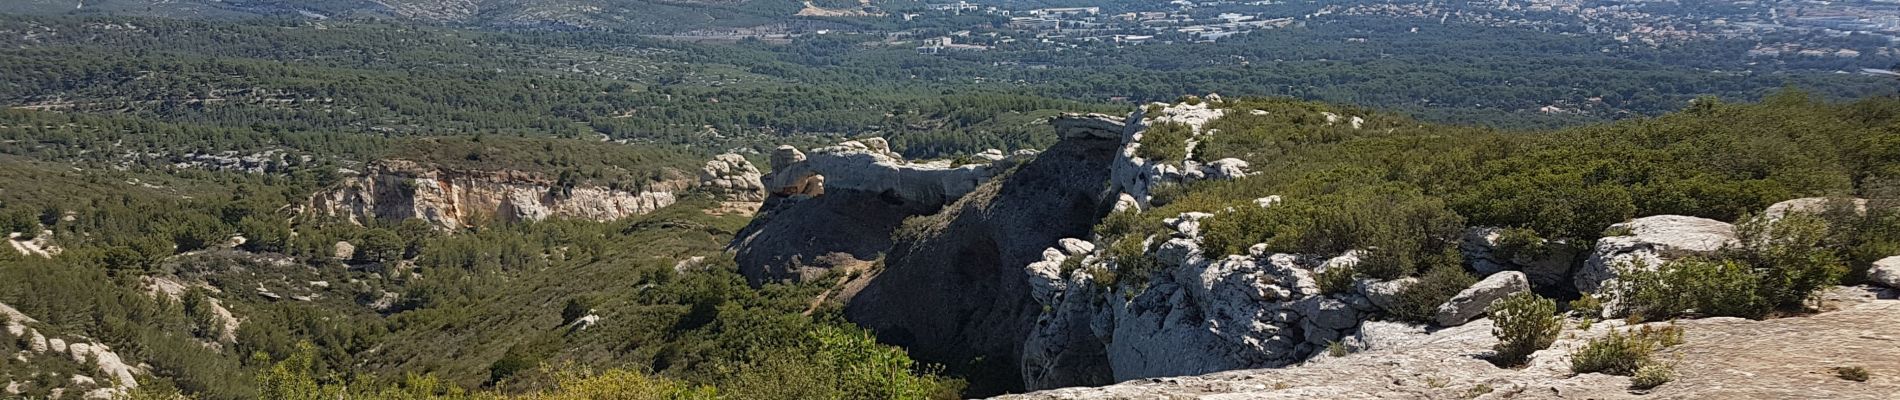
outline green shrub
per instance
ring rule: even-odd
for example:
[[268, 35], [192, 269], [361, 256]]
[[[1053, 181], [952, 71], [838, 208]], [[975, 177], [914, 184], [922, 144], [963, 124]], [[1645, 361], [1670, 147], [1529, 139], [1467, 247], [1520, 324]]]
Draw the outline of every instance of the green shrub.
[[1871, 375], [1864, 367], [1856, 366], [1850, 367], [1836, 367], [1831, 370], [1841, 379], [1858, 382], [1865, 382], [1870, 379]]
[[1244, 254], [1254, 244], [1263, 242], [1272, 237], [1274, 231], [1273, 216], [1267, 209], [1247, 206], [1237, 206], [1231, 211], [1221, 212], [1201, 220], [1202, 250], [1210, 256]]
[[[1144, 288], [1150, 275], [1161, 268], [1159, 262], [1153, 258], [1150, 247], [1146, 245], [1146, 238], [1133, 236], [1125, 236], [1111, 244], [1108, 250], [1108, 256], [1114, 263], [1114, 274], [1110, 277], [1119, 277], [1119, 279], [1131, 279], [1126, 283], [1135, 288]], [[1117, 283], [1117, 279], [1097, 279], [1106, 286], [1113, 286]]]
[[1586, 293], [1579, 298], [1568, 303], [1569, 310], [1585, 318], [1596, 318], [1601, 315], [1603, 306], [1601, 301], [1593, 294]]
[[1688, 258], [1671, 261], [1651, 270], [1641, 262], [1620, 266], [1618, 281], [1607, 289], [1622, 301], [1619, 315], [1635, 316], [1643, 320], [1658, 320], [1672, 318], [1692, 313], [1702, 315], [1758, 318], [1770, 311], [1770, 305], [1758, 295], [1760, 283], [1754, 272], [1744, 265], [1733, 261], [1713, 261], [1695, 258]]
[[1652, 362], [1641, 366], [1637, 369], [1632, 377], [1632, 388], [1637, 389], [1650, 389], [1672, 381], [1675, 377], [1675, 372], [1673, 366], [1666, 363]]
[[1655, 352], [1667, 347], [1682, 343], [1680, 327], [1651, 328], [1646, 326], [1638, 330], [1630, 332], [1611, 332], [1604, 337], [1591, 340], [1578, 350], [1573, 352], [1571, 370], [1576, 373], [1602, 373], [1616, 375], [1631, 376], [1644, 366], [1653, 363], [1652, 357]]
[[1555, 302], [1529, 292], [1520, 292], [1499, 300], [1490, 305], [1488, 313], [1494, 324], [1492, 334], [1501, 341], [1493, 347], [1497, 354], [1495, 361], [1502, 365], [1511, 366], [1522, 364], [1531, 353], [1547, 348], [1554, 343], [1563, 326], [1563, 320], [1557, 316]]
[[1332, 357], [1343, 357], [1350, 354], [1350, 350], [1343, 342], [1335, 341], [1328, 341], [1327, 350], [1328, 355]]
[[1330, 267], [1320, 272], [1314, 277], [1318, 287], [1322, 294], [1329, 294], [1344, 293], [1353, 290], [1355, 272], [1353, 266], [1342, 266]]
[[1477, 279], [1464, 271], [1461, 267], [1450, 265], [1442, 265], [1432, 269], [1422, 276], [1418, 282], [1403, 289], [1398, 295], [1397, 302], [1392, 310], [1388, 310], [1395, 316], [1403, 320], [1418, 322], [1429, 322], [1435, 314], [1438, 307], [1461, 291], [1476, 283]]
[[1173, 162], [1185, 160], [1188, 155], [1188, 142], [1193, 135], [1192, 128], [1188, 125], [1176, 123], [1158, 123], [1148, 127], [1143, 134], [1136, 152], [1138, 156], [1151, 161], [1164, 162]]
[[1763, 218], [1749, 218], [1737, 227], [1738, 245], [1715, 259], [1688, 258], [1671, 261], [1652, 270], [1641, 264], [1619, 266], [1619, 282], [1606, 288], [1624, 300], [1621, 314], [1650, 320], [1667, 319], [1687, 314], [1762, 318], [1775, 311], [1800, 311], [1816, 293], [1840, 281], [1848, 271], [1835, 252], [1824, 245], [1830, 232], [1827, 221], [1811, 214], [1791, 214], [1774, 221]]
[[1760, 280], [1756, 293], [1771, 307], [1782, 310], [1799, 310], [1819, 291], [1840, 281], [1847, 272], [1847, 268], [1833, 251], [1823, 246], [1829, 235], [1830, 226], [1826, 220], [1816, 215], [1795, 213], [1773, 221], [1766, 218], [1748, 218], [1736, 227], [1737, 238], [1741, 245], [1737, 258], [1752, 266]]
[[1518, 258], [1533, 259], [1544, 257], [1549, 251], [1547, 241], [1537, 235], [1535, 231], [1525, 228], [1510, 228], [1500, 232], [1496, 248], [1497, 254], [1506, 259], [1514, 259]]

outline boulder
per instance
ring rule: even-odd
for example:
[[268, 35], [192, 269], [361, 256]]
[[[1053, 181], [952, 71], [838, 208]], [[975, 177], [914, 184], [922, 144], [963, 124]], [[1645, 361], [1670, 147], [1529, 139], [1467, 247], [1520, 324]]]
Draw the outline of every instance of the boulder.
[[1842, 198], [1832, 199], [1824, 197], [1808, 197], [1788, 200], [1776, 203], [1766, 208], [1762, 216], [1771, 220], [1777, 220], [1790, 213], [1800, 213], [1817, 214], [1825, 212], [1831, 207], [1852, 207], [1856, 214], [1865, 215], [1868, 210], [1868, 200], [1859, 198]]
[[723, 200], [734, 201], [759, 202], [765, 199], [766, 193], [760, 171], [741, 155], [730, 153], [716, 156], [705, 164], [698, 173], [700, 187]]
[[1900, 256], [1892, 256], [1874, 262], [1868, 273], [1869, 280], [1875, 284], [1885, 286], [1891, 288], [1900, 289]]
[[1463, 290], [1445, 303], [1440, 305], [1435, 316], [1435, 322], [1441, 326], [1458, 326], [1485, 313], [1492, 302], [1512, 294], [1530, 290], [1529, 281], [1523, 273], [1514, 271], [1507, 271], [1490, 275], [1472, 286]]
[[349, 260], [353, 259], [356, 253], [356, 247], [352, 244], [346, 241], [338, 241], [333, 246], [333, 250], [332, 255], [335, 260]]
[[1205, 178], [1218, 180], [1233, 179], [1247, 176], [1249, 173], [1246, 169], [1250, 166], [1246, 161], [1234, 158], [1225, 158], [1208, 163], [1200, 168]]
[[1689, 256], [1709, 255], [1735, 242], [1736, 237], [1733, 225], [1711, 219], [1672, 215], [1661, 215], [1640, 218], [1610, 226], [1611, 230], [1628, 231], [1628, 235], [1607, 237], [1599, 240], [1594, 250], [1574, 276], [1574, 286], [1580, 293], [1597, 293], [1607, 282], [1616, 278], [1616, 268], [1639, 262], [1652, 269], [1672, 259]]
[[1355, 289], [1378, 308], [1386, 310], [1393, 310], [1399, 302], [1399, 295], [1409, 286], [1418, 282], [1417, 278], [1408, 277], [1400, 279], [1382, 281], [1362, 278], [1355, 281]]
[[1070, 256], [1080, 256], [1088, 254], [1095, 250], [1094, 244], [1085, 240], [1073, 238], [1065, 238], [1058, 241], [1059, 246], [1064, 254]]
[[790, 145], [781, 145], [776, 148], [771, 155], [770, 160], [770, 165], [774, 171], [780, 170], [797, 163], [803, 162], [808, 158], [805, 154], [795, 147]]

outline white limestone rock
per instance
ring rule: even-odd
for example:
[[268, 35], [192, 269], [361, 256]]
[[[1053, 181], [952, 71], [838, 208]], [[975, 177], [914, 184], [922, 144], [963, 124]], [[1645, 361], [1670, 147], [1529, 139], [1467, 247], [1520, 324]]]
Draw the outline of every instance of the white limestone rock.
[[1776, 203], [1766, 208], [1762, 216], [1770, 220], [1777, 220], [1791, 213], [1819, 214], [1828, 211], [1829, 206], [1845, 206], [1852, 207], [1857, 214], [1864, 215], [1868, 212], [1868, 200], [1859, 198], [1852, 198], [1832, 199], [1824, 197], [1808, 197], [1788, 200]]
[[1224, 180], [1244, 177], [1250, 174], [1248, 170], [1249, 165], [1246, 161], [1235, 158], [1223, 158], [1209, 163], [1199, 168], [1203, 175], [1208, 179]]
[[1459, 326], [1472, 319], [1484, 314], [1492, 302], [1512, 294], [1530, 290], [1529, 281], [1523, 273], [1515, 271], [1507, 271], [1494, 274], [1465, 289], [1446, 302], [1438, 307], [1434, 321], [1441, 326]]
[[765, 199], [766, 194], [760, 171], [741, 155], [732, 153], [717, 155], [705, 164], [698, 173], [699, 186], [724, 200], [733, 201], [760, 202]]
[[1872, 267], [1868, 273], [1868, 277], [1873, 283], [1891, 288], [1900, 289], [1900, 256], [1894, 256], [1881, 259], [1873, 263]]
[[1724, 222], [1703, 218], [1673, 215], [1659, 215], [1640, 218], [1611, 226], [1611, 230], [1627, 230], [1630, 234], [1623, 236], [1606, 237], [1599, 240], [1594, 250], [1574, 276], [1574, 283], [1577, 290], [1584, 293], [1596, 293], [1609, 281], [1615, 279], [1617, 266], [1640, 262], [1649, 268], [1654, 268], [1670, 260], [1682, 257], [1711, 254], [1735, 242], [1736, 237], [1733, 225]]
[[1389, 311], [1395, 309], [1399, 303], [1398, 296], [1408, 287], [1419, 282], [1418, 278], [1408, 277], [1403, 279], [1387, 280], [1359, 279], [1355, 281], [1355, 289], [1377, 307]]
[[1092, 253], [1095, 249], [1095, 245], [1089, 241], [1073, 238], [1063, 238], [1058, 243], [1064, 254], [1070, 256], [1080, 256]]

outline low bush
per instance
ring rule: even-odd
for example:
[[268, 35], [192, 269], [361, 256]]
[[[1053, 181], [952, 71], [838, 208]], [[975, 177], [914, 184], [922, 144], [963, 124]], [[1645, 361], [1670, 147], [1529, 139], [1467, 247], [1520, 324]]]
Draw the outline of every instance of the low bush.
[[1488, 312], [1494, 324], [1492, 333], [1500, 342], [1493, 347], [1496, 354], [1495, 362], [1507, 366], [1519, 365], [1526, 361], [1531, 353], [1547, 348], [1553, 344], [1562, 329], [1563, 320], [1557, 316], [1555, 302], [1529, 292], [1520, 292], [1499, 300], [1490, 305]]
[[1476, 283], [1477, 279], [1466, 272], [1460, 267], [1452, 265], [1441, 265], [1425, 273], [1417, 283], [1407, 287], [1398, 294], [1398, 302], [1390, 312], [1399, 319], [1416, 322], [1429, 322], [1435, 314], [1438, 307], [1461, 291]]
[[1137, 155], [1150, 161], [1171, 162], [1178, 162], [1186, 159], [1188, 155], [1188, 142], [1193, 134], [1192, 128], [1188, 125], [1176, 123], [1159, 123], [1151, 126], [1144, 132], [1137, 150]]
[[1653, 356], [1655, 351], [1682, 343], [1682, 335], [1680, 327], [1651, 328], [1647, 326], [1630, 332], [1610, 332], [1607, 336], [1589, 341], [1581, 348], [1573, 352], [1571, 370], [1576, 373], [1601, 373], [1628, 376], [1634, 375], [1643, 367], [1654, 363]]
[[1840, 281], [1848, 270], [1833, 251], [1823, 245], [1829, 234], [1828, 221], [1810, 214], [1791, 214], [1779, 219], [1749, 218], [1737, 226], [1738, 245], [1712, 259], [1692, 258], [1674, 260], [1652, 269], [1640, 263], [1619, 266], [1619, 280], [1608, 289], [1624, 300], [1620, 313], [1640, 319], [1655, 320], [1691, 315], [1762, 318], [1776, 311], [1792, 312], [1802, 310], [1810, 298], [1823, 289]]
[[1333, 294], [1351, 291], [1353, 287], [1355, 273], [1353, 267], [1349, 266], [1336, 266], [1320, 271], [1315, 277], [1316, 283], [1322, 294]]
[[1670, 364], [1657, 362], [1652, 362], [1638, 368], [1632, 378], [1632, 388], [1637, 389], [1650, 389], [1672, 381], [1675, 377], [1674, 367]]
[[1836, 367], [1832, 369], [1836, 376], [1844, 380], [1859, 382], [1864, 382], [1870, 379], [1871, 375], [1864, 367], [1855, 366], [1851, 367]]

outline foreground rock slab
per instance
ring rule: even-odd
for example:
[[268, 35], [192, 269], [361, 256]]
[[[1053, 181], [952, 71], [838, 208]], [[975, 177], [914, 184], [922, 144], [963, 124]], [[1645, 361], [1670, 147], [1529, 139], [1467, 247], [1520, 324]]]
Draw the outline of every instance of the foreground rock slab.
[[[1621, 321], [1600, 322], [1589, 331], [1576, 330], [1574, 323], [1551, 349], [1535, 353], [1529, 366], [1521, 369], [1497, 368], [1482, 358], [1494, 343], [1488, 318], [1430, 333], [1393, 329], [1383, 337], [1364, 339], [1379, 344], [1370, 350], [1341, 357], [1320, 356], [1300, 365], [1276, 369], [1237, 370], [1191, 377], [1139, 379], [1105, 387], [1060, 389], [1005, 396], [1001, 399], [1463, 399], [1776, 399], [1787, 398], [1840, 399], [1893, 399], [1900, 387], [1900, 329], [1900, 304], [1886, 291], [1885, 298], [1837, 305], [1840, 310], [1807, 316], [1758, 321], [1733, 318], [1713, 318], [1678, 322], [1685, 331], [1685, 343], [1662, 352], [1661, 359], [1677, 361], [1678, 379], [1647, 392], [1629, 391], [1630, 378], [1598, 374], [1569, 374], [1569, 350], [1621, 326]], [[1865, 382], [1844, 381], [1830, 372], [1831, 367], [1865, 367], [1873, 378]]]

